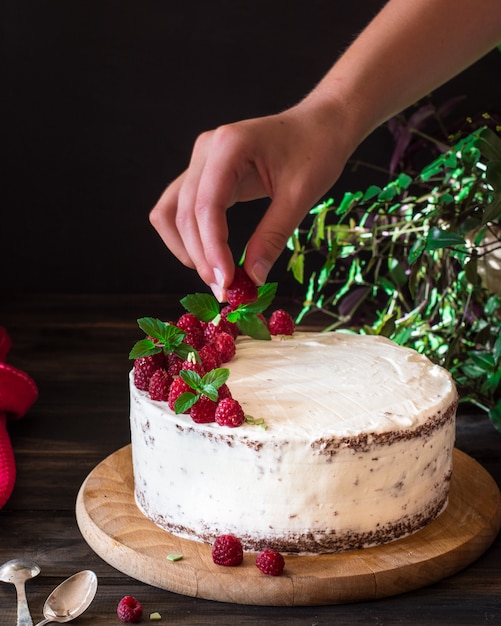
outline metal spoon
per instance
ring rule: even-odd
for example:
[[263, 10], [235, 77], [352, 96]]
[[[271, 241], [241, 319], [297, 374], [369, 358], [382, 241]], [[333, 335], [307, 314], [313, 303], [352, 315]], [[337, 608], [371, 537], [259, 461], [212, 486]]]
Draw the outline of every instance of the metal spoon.
[[92, 570], [85, 570], [71, 576], [54, 589], [47, 599], [43, 608], [44, 619], [35, 626], [43, 626], [51, 622], [64, 623], [70, 621], [79, 616], [87, 609], [94, 599], [97, 589], [97, 576]]
[[17, 592], [17, 626], [33, 626], [32, 620], [28, 606], [25, 590], [25, 582], [30, 579], [36, 576], [40, 573], [40, 568], [37, 564], [30, 560], [14, 559], [3, 564], [0, 568], [0, 581], [14, 584]]

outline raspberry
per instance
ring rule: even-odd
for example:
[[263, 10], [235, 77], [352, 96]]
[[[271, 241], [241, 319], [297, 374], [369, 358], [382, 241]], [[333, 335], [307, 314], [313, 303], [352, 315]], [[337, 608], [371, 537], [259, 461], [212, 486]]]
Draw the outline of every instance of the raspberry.
[[225, 398], [220, 400], [215, 411], [215, 420], [220, 426], [237, 427], [241, 425], [245, 420], [245, 415], [243, 410], [238, 401], [232, 398]]
[[285, 563], [283, 556], [278, 551], [271, 549], [266, 549], [259, 553], [256, 559], [256, 565], [261, 572], [267, 575], [278, 576], [282, 574], [284, 569]]
[[183, 359], [177, 355], [172, 353], [169, 353], [166, 358], [167, 362], [167, 369], [170, 375], [173, 377], [177, 376], [182, 368], [183, 363]]
[[149, 356], [136, 358], [134, 361], [133, 371], [134, 375], [134, 383], [137, 388], [143, 391], [147, 391], [151, 377], [157, 369], [164, 367], [165, 364], [164, 353], [159, 353]]
[[226, 398], [231, 398], [232, 396], [231, 392], [227, 384], [223, 384], [218, 390], [218, 401], [220, 401]]
[[218, 404], [210, 399], [205, 395], [201, 395], [196, 402], [190, 409], [190, 415], [194, 422], [199, 423], [210, 423], [215, 421], [215, 414]]
[[201, 329], [201, 321], [194, 315], [190, 313], [186, 313], [181, 315], [176, 324], [177, 327], [187, 332], [194, 329]]
[[183, 341], [197, 350], [203, 347], [205, 340], [201, 321], [194, 315], [190, 313], [185, 313], [177, 320], [176, 326], [185, 332], [185, 337]]
[[122, 622], [135, 623], [139, 622], [142, 616], [143, 612], [142, 606], [135, 597], [128, 595], [122, 598], [119, 603], [117, 607], [117, 614], [119, 618]]
[[205, 342], [208, 344], [212, 342], [220, 333], [225, 332], [232, 334], [230, 331], [230, 323], [225, 319], [221, 318], [217, 324], [215, 324], [212, 322], [203, 323], [202, 325], [203, 329]]
[[280, 309], [273, 312], [268, 323], [268, 328], [271, 335], [293, 335], [295, 326], [293, 318], [285, 310]]
[[221, 360], [220, 356], [214, 346], [209, 345], [205, 345], [199, 352], [199, 356], [204, 370], [208, 372], [220, 366], [221, 364]]
[[230, 361], [235, 355], [236, 350], [234, 337], [227, 332], [223, 332], [218, 335], [214, 339], [211, 344], [215, 347], [219, 354], [222, 363]]
[[189, 330], [185, 331], [186, 335], [182, 341], [196, 350], [201, 349], [205, 344], [206, 340], [202, 328], [194, 328]]
[[239, 539], [233, 535], [227, 533], [216, 538], [212, 548], [212, 558], [214, 563], [218, 565], [229, 566], [235, 566], [240, 564], [243, 559], [243, 550], [242, 545]]
[[235, 309], [229, 305], [223, 308], [220, 313], [221, 317], [226, 323], [227, 327], [226, 332], [229, 332], [235, 339], [240, 333], [237, 323], [228, 321], [227, 317], [229, 313], [230, 313]]
[[258, 294], [257, 288], [254, 282], [252, 281], [243, 268], [237, 267], [231, 284], [227, 289], [227, 302], [233, 307], [235, 307], [253, 302], [257, 300]]
[[191, 388], [182, 378], [178, 377], [173, 380], [170, 388], [168, 396], [168, 405], [171, 410], [175, 413], [175, 404], [177, 400], [182, 394], [193, 390]]
[[180, 371], [183, 370], [188, 370], [193, 371], [199, 374], [201, 378], [206, 372], [202, 364], [195, 361], [187, 360], [185, 360], [182, 364]]
[[172, 378], [168, 372], [164, 369], [158, 369], [153, 374], [150, 380], [148, 389], [151, 400], [166, 401], [168, 400], [169, 390], [172, 383]]

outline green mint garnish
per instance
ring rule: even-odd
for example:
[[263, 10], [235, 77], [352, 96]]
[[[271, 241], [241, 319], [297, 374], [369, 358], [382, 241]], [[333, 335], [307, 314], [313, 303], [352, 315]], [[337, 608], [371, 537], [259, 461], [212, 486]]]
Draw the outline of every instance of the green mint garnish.
[[229, 322], [237, 323], [239, 330], [244, 334], [259, 340], [270, 340], [271, 336], [266, 326], [258, 316], [269, 307], [275, 296], [277, 288], [277, 283], [269, 283], [262, 286], [258, 287], [258, 298], [253, 302], [243, 305], [238, 306], [235, 310], [228, 314], [227, 318]]
[[192, 352], [198, 361], [198, 354], [195, 349], [184, 342], [185, 332], [173, 324], [169, 324], [155, 318], [148, 317], [144, 317], [137, 320], [139, 326], [149, 337], [136, 342], [129, 354], [129, 358], [133, 359], [148, 356], [162, 352], [162, 350], [165, 354], [174, 353], [185, 361]]
[[217, 368], [208, 372], [202, 377], [196, 372], [189, 370], [181, 370], [179, 374], [183, 381], [189, 385], [193, 390], [193, 392], [185, 392], [176, 400], [175, 407], [176, 414], [183, 413], [189, 410], [198, 400], [201, 395], [205, 395], [211, 400], [215, 402], [218, 400], [218, 390], [227, 380], [231, 371], [226, 368]]
[[268, 308], [271, 304], [276, 294], [278, 283], [268, 283], [259, 287], [258, 288], [258, 296], [257, 300], [244, 306], [247, 312], [257, 313], [261, 313]]
[[[139, 326], [148, 337], [135, 343], [129, 354], [129, 359], [134, 359], [153, 355], [162, 352], [166, 354], [173, 353], [186, 361], [192, 352], [199, 363], [198, 352], [191, 346], [183, 342], [187, 334], [175, 325], [167, 323], [155, 318], [144, 317], [137, 320]], [[275, 296], [277, 289], [277, 283], [268, 283], [258, 288], [258, 297], [254, 302], [239, 306], [227, 316], [229, 322], [237, 323], [241, 333], [254, 339], [263, 340], [270, 340], [271, 336], [264, 322], [257, 316], [269, 307]], [[195, 293], [181, 298], [181, 303], [188, 312], [194, 315], [203, 322], [211, 322], [217, 326], [221, 320], [220, 304], [212, 294], [202, 293]]]
[[250, 425], [252, 425], [259, 426], [265, 430], [267, 429], [267, 426], [263, 418], [257, 418], [257, 419], [249, 415], [245, 415], [245, 422]]
[[266, 325], [258, 316], [254, 314], [242, 313], [237, 321], [238, 329], [244, 334], [258, 340], [271, 340], [271, 335]]
[[188, 412], [191, 407], [198, 401], [199, 395], [191, 392], [185, 392], [178, 397], [175, 403], [175, 413], [178, 414]]
[[258, 287], [258, 298], [254, 301], [250, 303], [238, 306], [235, 310], [228, 314], [228, 321], [238, 323], [242, 316], [252, 315], [256, 315], [266, 310], [272, 302], [275, 296], [277, 288], [277, 283], [271, 283]]
[[183, 555], [181, 554], [170, 554], [166, 556], [167, 560], [175, 562], [183, 559]]
[[141, 357], [149, 356], [160, 353], [162, 349], [159, 345], [155, 344], [152, 340], [148, 339], [144, 339], [138, 341], [133, 347], [129, 354], [129, 359], [133, 359]]
[[[155, 339], [163, 341], [170, 339], [174, 334], [177, 328], [170, 324], [167, 324], [158, 319], [149, 317], [138, 318], [137, 321], [138, 325], [145, 334]], [[182, 329], [177, 329], [179, 331]]]
[[187, 311], [195, 316], [202, 321], [207, 322], [212, 321], [220, 314], [220, 306], [218, 301], [213, 295], [204, 293], [195, 293], [182, 298], [180, 302]]

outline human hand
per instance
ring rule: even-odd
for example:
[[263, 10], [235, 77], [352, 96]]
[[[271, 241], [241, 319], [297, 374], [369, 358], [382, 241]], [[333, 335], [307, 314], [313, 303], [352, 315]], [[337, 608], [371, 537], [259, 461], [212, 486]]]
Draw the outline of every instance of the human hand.
[[244, 269], [257, 284], [263, 284], [270, 269], [284, 248], [289, 237], [310, 209], [337, 179], [350, 153], [349, 142], [343, 139], [341, 112], [333, 113], [332, 107], [327, 112], [306, 102], [277, 115], [247, 120], [227, 125], [201, 135], [196, 141], [188, 169], [169, 185], [150, 214], [150, 220], [167, 246], [183, 264], [196, 270], [221, 302], [225, 300], [225, 289], [231, 282], [234, 272], [234, 260], [228, 245], [227, 209], [239, 202], [265, 197], [272, 199], [268, 209], [249, 240], [246, 250]]

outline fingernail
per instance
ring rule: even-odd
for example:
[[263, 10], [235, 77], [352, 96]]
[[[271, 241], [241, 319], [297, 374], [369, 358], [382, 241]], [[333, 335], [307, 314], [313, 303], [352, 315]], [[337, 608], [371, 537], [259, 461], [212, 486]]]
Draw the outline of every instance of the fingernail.
[[223, 302], [223, 291], [224, 279], [222, 274], [218, 268], [214, 268], [213, 271], [214, 277], [216, 281], [215, 283], [210, 283], [210, 287], [214, 295], [219, 302]]
[[259, 285], [263, 285], [266, 281], [269, 272], [271, 268], [271, 264], [266, 259], [260, 258], [254, 264], [251, 269], [252, 277], [255, 283]]

